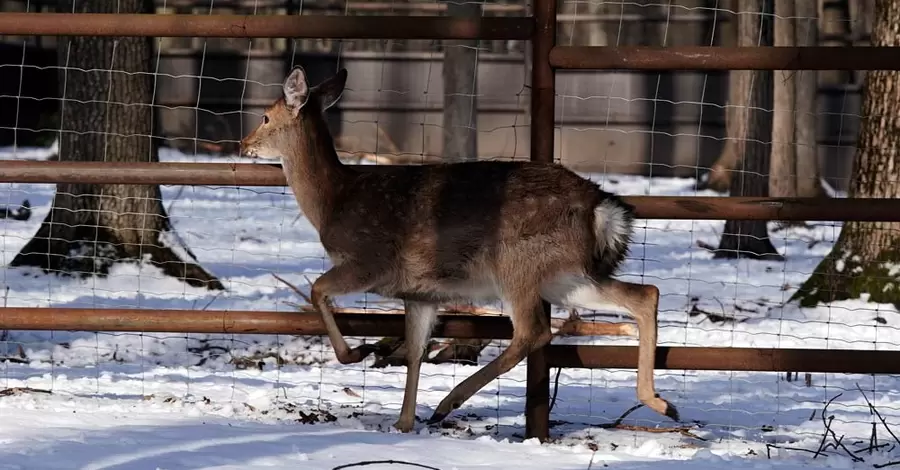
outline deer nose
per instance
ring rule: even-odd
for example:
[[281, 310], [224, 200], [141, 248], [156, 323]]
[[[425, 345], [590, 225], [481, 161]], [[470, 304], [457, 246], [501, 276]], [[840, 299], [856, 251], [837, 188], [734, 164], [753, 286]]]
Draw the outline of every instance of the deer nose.
[[255, 152], [250, 148], [248, 146], [244, 140], [241, 140], [240, 145], [239, 151], [239, 155], [242, 156], [252, 158], [257, 158], [256, 152]]

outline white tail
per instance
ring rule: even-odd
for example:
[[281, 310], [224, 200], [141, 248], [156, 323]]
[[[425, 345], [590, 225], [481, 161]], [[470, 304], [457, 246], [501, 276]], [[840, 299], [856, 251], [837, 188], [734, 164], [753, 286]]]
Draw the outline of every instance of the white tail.
[[339, 160], [322, 113], [341, 97], [347, 76], [345, 69], [313, 88], [308, 84], [304, 70], [297, 66], [284, 81], [284, 96], [269, 108], [259, 126], [241, 141], [242, 154], [255, 157], [282, 158], [286, 177], [302, 211], [317, 231], [333, 266], [312, 284], [311, 300], [320, 313], [339, 362], [359, 362], [376, 350], [371, 344], [350, 349], [336, 325], [328, 298], [365, 291], [405, 301], [408, 370], [404, 398], [396, 428], [404, 432], [413, 429], [420, 365], [440, 303], [503, 298], [510, 303], [514, 333], [510, 346], [491, 362], [455, 387], [434, 411], [429, 423], [438, 422], [488, 383], [512, 368], [530, 353], [547, 344], [553, 336], [541, 300], [562, 306], [596, 309], [612, 304], [626, 309], [636, 320], [639, 332], [638, 399], [656, 411], [678, 420], [676, 408], [656, 395], [652, 377], [656, 347], [658, 288], [619, 281], [611, 277], [625, 258], [632, 230], [633, 209], [618, 198], [560, 165], [525, 162], [473, 162], [432, 165], [344, 166]]

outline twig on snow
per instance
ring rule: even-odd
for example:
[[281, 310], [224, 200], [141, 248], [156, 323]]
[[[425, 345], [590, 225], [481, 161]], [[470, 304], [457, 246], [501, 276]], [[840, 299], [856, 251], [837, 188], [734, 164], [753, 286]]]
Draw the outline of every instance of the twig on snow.
[[692, 426], [660, 427], [654, 427], [635, 425], [631, 425], [623, 424], [622, 421], [633, 412], [645, 405], [639, 403], [626, 410], [621, 416], [611, 423], [602, 424], [598, 427], [605, 429], [615, 429], [633, 431], [638, 431], [652, 433], [678, 433], [688, 437], [694, 438], [703, 441], [707, 440], [691, 432], [693, 428]]
[[860, 392], [866, 401], [870, 409], [878, 418], [881, 422], [884, 427], [893, 438], [898, 445], [900, 445], [900, 439], [895, 435], [891, 429], [887, 424], [885, 419], [881, 415], [877, 409], [869, 400], [865, 393], [857, 383], [857, 388]]
[[363, 461], [347, 464], [336, 466], [331, 470], [339, 470], [347, 468], [383, 464], [387, 464], [391, 465], [395, 464], [400, 465], [405, 465], [428, 469], [431, 470], [441, 470], [436, 467], [406, 461], [392, 460], [371, 460], [369, 461]]
[[819, 450], [815, 451], [808, 449], [792, 447], [779, 446], [774, 444], [766, 443], [767, 453], [767, 458], [771, 459], [770, 449], [774, 448], [774, 449], [795, 451], [799, 451], [803, 452], [812, 453], [816, 455], [823, 455], [827, 456], [832, 454]]
[[549, 411], [552, 411], [555, 405], [559, 388], [559, 379], [561, 374], [562, 368], [557, 368], [554, 380], [554, 385], [551, 399], [549, 407]]
[[33, 393], [52, 394], [51, 390], [44, 389], [40, 389], [28, 387], [12, 387], [6, 389], [0, 390], [0, 397], [16, 395], [24, 393]]
[[[836, 449], [839, 448], [843, 449], [850, 458], [855, 462], [864, 462], [864, 459], [856, 455], [845, 446], [842, 442], [844, 436], [838, 437], [831, 427], [834, 417], [834, 416], [827, 416], [827, 410], [831, 403], [843, 394], [839, 393], [828, 401], [823, 408], [822, 413], [822, 419], [825, 429], [819, 448], [813, 456], [814, 459], [830, 446]], [[830, 434], [834, 442], [826, 444], [825, 441]]]

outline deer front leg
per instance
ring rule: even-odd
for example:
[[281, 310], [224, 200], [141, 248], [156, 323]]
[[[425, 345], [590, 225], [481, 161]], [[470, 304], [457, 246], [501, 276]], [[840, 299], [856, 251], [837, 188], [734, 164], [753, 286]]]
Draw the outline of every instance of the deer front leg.
[[407, 374], [404, 395], [399, 418], [394, 427], [404, 433], [412, 430], [415, 422], [415, 412], [417, 401], [417, 395], [421, 364], [425, 353], [425, 347], [431, 335], [432, 330], [438, 311], [438, 305], [433, 303], [412, 301], [404, 301], [405, 315], [405, 338], [407, 350]]
[[360, 362], [373, 353], [379, 351], [380, 347], [375, 344], [363, 344], [351, 350], [347, 344], [336, 323], [328, 298], [358, 292], [364, 292], [370, 287], [372, 280], [366, 273], [371, 271], [348, 265], [340, 265], [332, 268], [316, 279], [312, 286], [310, 296], [312, 303], [320, 313], [336, 357], [341, 364], [350, 364]]

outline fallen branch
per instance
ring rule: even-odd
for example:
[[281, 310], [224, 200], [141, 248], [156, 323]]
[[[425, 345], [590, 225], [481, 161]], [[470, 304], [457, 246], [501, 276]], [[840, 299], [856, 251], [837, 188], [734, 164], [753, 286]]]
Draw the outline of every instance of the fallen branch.
[[1, 390], [0, 391], [0, 397], [8, 396], [17, 395], [25, 393], [31, 393], [52, 394], [51, 390], [44, 389], [40, 389], [28, 387], [13, 387]]
[[767, 458], [771, 459], [770, 449], [774, 448], [775, 449], [797, 451], [816, 454], [817, 455], [824, 455], [826, 456], [833, 455], [828, 453], [820, 451], [815, 451], [808, 449], [793, 447], [780, 446], [774, 444], [766, 443], [767, 454]]
[[898, 445], [900, 445], [900, 440], [888, 425], [885, 420], [875, 406], [873, 405], [857, 382], [856, 386], [864, 398], [871, 412], [879, 419], [883, 426], [888, 432]]
[[392, 464], [412, 466], [432, 470], [441, 470], [436, 467], [406, 461], [390, 460], [374, 460], [370, 461], [364, 461], [336, 466], [331, 470], [339, 470], [347, 468], [365, 466], [383, 464], [394, 465]]
[[642, 403], [635, 405], [627, 410], [613, 422], [599, 425], [598, 428], [645, 432], [652, 433], [676, 433], [699, 440], [705, 441], [705, 439], [691, 432], [694, 428], [690, 426], [662, 427], [654, 427], [623, 424], [622, 422], [628, 415], [644, 406]]

